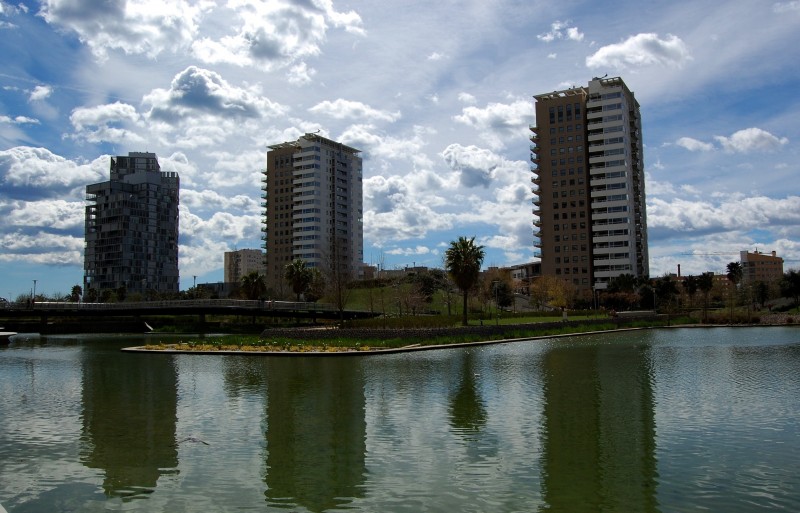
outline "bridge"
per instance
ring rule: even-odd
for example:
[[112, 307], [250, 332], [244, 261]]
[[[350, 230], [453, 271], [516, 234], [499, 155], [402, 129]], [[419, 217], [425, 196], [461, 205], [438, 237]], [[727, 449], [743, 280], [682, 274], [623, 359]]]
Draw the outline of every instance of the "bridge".
[[350, 310], [341, 311], [333, 305], [322, 303], [275, 301], [219, 299], [198, 299], [194, 300], [178, 300], [108, 303], [60, 302], [8, 303], [0, 311], [0, 319], [38, 318], [42, 324], [46, 324], [48, 319], [60, 317], [96, 318], [109, 317], [124, 317], [139, 318], [149, 316], [199, 316], [201, 322], [205, 322], [205, 315], [221, 315], [317, 319], [342, 319], [347, 320], [374, 317], [374, 313], [368, 311]]

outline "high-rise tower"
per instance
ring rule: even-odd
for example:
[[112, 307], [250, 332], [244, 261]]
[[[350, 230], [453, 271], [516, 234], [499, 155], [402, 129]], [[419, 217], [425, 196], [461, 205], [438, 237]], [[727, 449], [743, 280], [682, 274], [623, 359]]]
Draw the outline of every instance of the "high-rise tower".
[[289, 291], [284, 278], [284, 267], [295, 259], [301, 259], [310, 267], [348, 279], [355, 279], [359, 277], [363, 260], [363, 232], [362, 161], [359, 150], [315, 134], [306, 134], [296, 140], [269, 146], [263, 182], [264, 234], [266, 257], [267, 286], [280, 296]]
[[641, 277], [649, 275], [643, 156], [639, 103], [620, 77], [612, 78], [595, 78], [585, 87], [576, 87], [535, 96], [536, 126], [531, 128], [534, 195], [535, 235], [538, 239], [537, 246], [541, 248], [542, 275], [552, 275], [568, 281], [586, 298], [593, 289], [604, 289], [613, 278], [625, 274]]
[[93, 290], [98, 294], [105, 290], [125, 290], [127, 294], [138, 293], [145, 296], [149, 293], [170, 294], [179, 292], [178, 249], [178, 237], [179, 175], [174, 172], [161, 172], [156, 155], [152, 153], [131, 152], [126, 156], [111, 157], [109, 181], [86, 186], [85, 230], [84, 281], [84, 295]]

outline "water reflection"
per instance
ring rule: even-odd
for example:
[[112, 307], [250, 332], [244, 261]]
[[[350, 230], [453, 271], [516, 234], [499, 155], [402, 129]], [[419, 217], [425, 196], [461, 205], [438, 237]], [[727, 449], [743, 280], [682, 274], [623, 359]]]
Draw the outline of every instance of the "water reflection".
[[655, 452], [655, 426], [651, 368], [647, 346], [622, 347], [587, 345], [582, 347], [554, 348], [546, 353], [543, 360], [544, 394], [543, 462], [542, 467], [543, 496], [546, 504], [541, 511], [627, 511], [658, 512], [656, 496], [657, 474]]
[[131, 355], [122, 359], [116, 351], [83, 351], [82, 382], [82, 434], [81, 462], [88, 467], [103, 470], [103, 490], [109, 496], [129, 497], [152, 492], [162, 474], [174, 471], [178, 464], [176, 441], [177, 376], [173, 358], [169, 356]]
[[268, 426], [266, 431], [267, 453], [265, 476], [267, 501], [270, 505], [290, 507], [300, 505], [316, 513], [343, 506], [362, 496], [365, 477], [366, 430], [364, 385], [360, 362], [339, 358], [329, 359], [307, 358], [290, 361], [282, 359], [271, 361], [267, 372], [268, 392], [267, 412]]
[[487, 414], [484, 402], [477, 390], [475, 366], [475, 356], [473, 352], [468, 351], [463, 352], [459, 383], [455, 392], [451, 394], [449, 410], [450, 422], [456, 432], [468, 435], [476, 433], [486, 424]]

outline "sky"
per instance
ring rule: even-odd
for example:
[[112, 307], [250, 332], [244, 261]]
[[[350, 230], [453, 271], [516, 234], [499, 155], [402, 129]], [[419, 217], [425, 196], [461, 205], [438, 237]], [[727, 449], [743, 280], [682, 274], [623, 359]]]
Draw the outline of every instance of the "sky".
[[177, 171], [181, 177], [179, 262], [182, 290], [198, 283], [222, 281], [224, 251], [261, 247], [261, 176], [268, 147], [313, 131], [361, 150], [364, 161], [364, 259], [387, 270], [417, 265], [441, 268], [446, 247], [460, 236], [473, 237], [486, 251], [484, 266], [506, 266], [534, 261], [529, 125], [535, 125], [533, 95], [587, 84], [593, 77], [620, 76], [635, 94], [642, 112], [651, 274], [720, 272], [744, 250], [776, 251], [788, 269], [800, 269], [800, 94], [800, 1], [702, 0], [664, 2], [649, 0], [614, 1], [460, 0], [379, 2], [355, 0], [119, 0], [55, 0], [0, 3], [0, 296], [12, 299], [32, 292], [64, 295], [83, 280], [85, 186], [109, 180], [109, 157], [135, 151], [156, 152], [163, 171]]

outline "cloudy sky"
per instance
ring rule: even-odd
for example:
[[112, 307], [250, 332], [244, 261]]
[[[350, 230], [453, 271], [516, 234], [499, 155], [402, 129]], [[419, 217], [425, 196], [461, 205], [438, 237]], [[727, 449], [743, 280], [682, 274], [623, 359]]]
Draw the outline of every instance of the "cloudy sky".
[[0, 296], [12, 298], [32, 290], [54, 295], [82, 282], [85, 185], [109, 180], [109, 157], [135, 151], [155, 151], [163, 168], [181, 175], [180, 262], [182, 288], [208, 281], [222, 281], [223, 251], [260, 247], [260, 179], [268, 146], [314, 131], [363, 150], [365, 261], [391, 269], [409, 265], [441, 266], [444, 247], [458, 236], [472, 236], [487, 249], [486, 265], [507, 265], [533, 261], [529, 125], [535, 124], [532, 95], [587, 83], [593, 76], [622, 76], [640, 102], [643, 116], [651, 275], [658, 276], [682, 266], [683, 273], [719, 272], [743, 250], [778, 251], [789, 268], [800, 268], [800, 96], [800, 1], [737, 0], [639, 1], [442, 0], [437, 2], [336, 0], [119, 0], [53, 0], [0, 2]]

